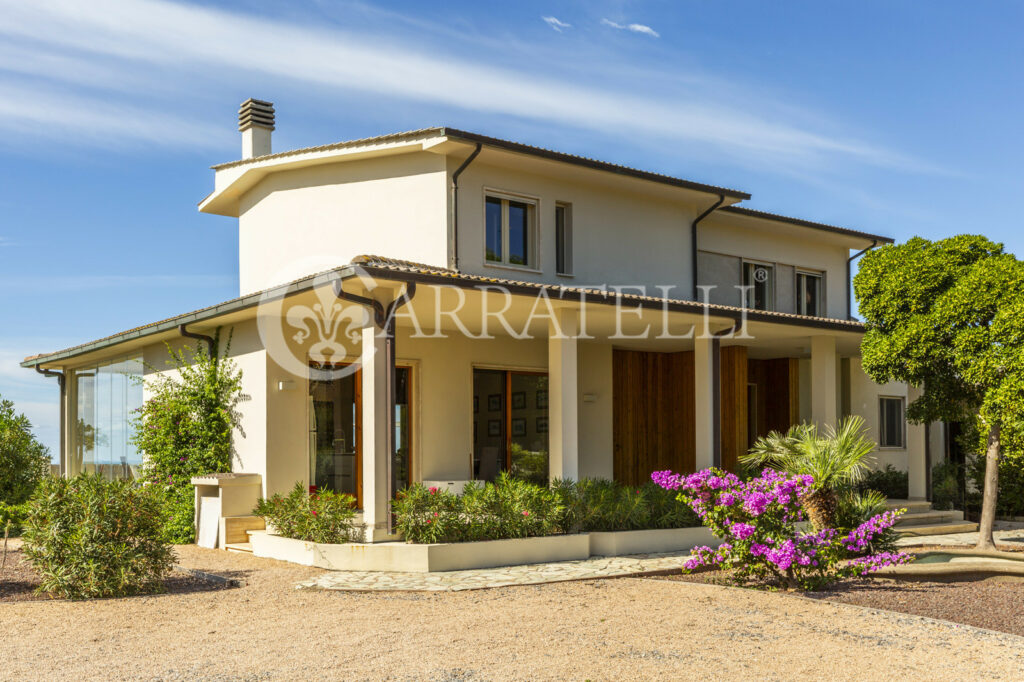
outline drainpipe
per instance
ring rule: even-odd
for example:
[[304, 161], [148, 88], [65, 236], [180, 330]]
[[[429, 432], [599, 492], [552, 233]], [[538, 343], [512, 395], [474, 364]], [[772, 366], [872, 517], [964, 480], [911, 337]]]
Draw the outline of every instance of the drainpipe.
[[395, 313], [416, 295], [416, 283], [412, 281], [406, 283], [405, 293], [389, 303], [386, 308], [380, 302], [370, 298], [346, 292], [342, 289], [343, 281], [337, 281], [334, 286], [334, 291], [337, 298], [358, 304], [372, 309], [375, 327], [385, 330], [385, 368], [388, 378], [386, 386], [387, 421], [385, 441], [385, 448], [388, 453], [385, 469], [388, 503], [386, 517], [388, 536], [393, 533], [394, 526], [393, 511], [390, 503], [394, 496], [396, 488], [393, 471], [393, 462], [397, 452], [394, 439], [396, 396], [396, 372]]
[[58, 380], [60, 400], [59, 401], [59, 453], [61, 474], [65, 476], [66, 472], [65, 466], [66, 458], [65, 452], [66, 444], [65, 424], [66, 420], [66, 377], [64, 372], [42, 368], [36, 364], [35, 369], [38, 373], [48, 377], [56, 377]]
[[868, 251], [874, 249], [878, 243], [876, 239], [869, 247], [863, 249], [847, 259], [846, 264], [847, 298], [847, 318], [852, 320], [852, 299], [853, 295], [852, 288], [852, 262]]
[[179, 331], [182, 336], [205, 342], [208, 348], [208, 353], [211, 359], [215, 359], [217, 355], [216, 341], [214, 337], [188, 331], [186, 323], [179, 325]]
[[699, 283], [698, 278], [698, 245], [697, 228], [699, 223], [714, 211], [721, 206], [725, 199], [725, 195], [719, 195], [718, 201], [697, 217], [693, 222], [691, 226], [691, 258], [692, 280], [692, 300], [696, 301]]
[[453, 172], [452, 177], [453, 205], [452, 225], [453, 239], [453, 269], [459, 271], [459, 255], [458, 248], [459, 244], [458, 233], [458, 180], [463, 171], [471, 164], [480, 153], [482, 148], [482, 143], [477, 143], [474, 150], [460, 166]]

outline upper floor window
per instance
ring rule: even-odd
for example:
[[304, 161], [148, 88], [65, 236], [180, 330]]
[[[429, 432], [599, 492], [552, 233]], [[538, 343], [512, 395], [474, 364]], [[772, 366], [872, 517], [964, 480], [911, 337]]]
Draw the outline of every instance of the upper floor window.
[[796, 281], [797, 291], [797, 313], [801, 315], [814, 316], [822, 316], [823, 312], [822, 299], [822, 277], [821, 273], [798, 272]]
[[772, 310], [774, 306], [775, 272], [774, 266], [766, 264], [747, 262], [743, 263], [743, 283], [746, 296], [746, 308], [758, 310]]
[[889, 397], [881, 396], [879, 400], [879, 446], [883, 448], [905, 448], [905, 406], [903, 397]]
[[485, 258], [488, 263], [527, 267], [535, 267], [535, 223], [536, 203], [529, 200], [487, 195], [486, 200], [485, 231]]
[[563, 203], [557, 203], [555, 209], [556, 262], [556, 274], [567, 275], [573, 274], [572, 247], [572, 215], [571, 204]]

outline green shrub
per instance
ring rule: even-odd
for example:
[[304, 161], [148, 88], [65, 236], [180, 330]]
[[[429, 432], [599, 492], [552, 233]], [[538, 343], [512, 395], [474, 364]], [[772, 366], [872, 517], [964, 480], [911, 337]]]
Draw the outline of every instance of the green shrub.
[[[877, 490], [867, 490], [863, 492], [848, 490], [839, 495], [836, 516], [836, 528], [841, 532], [849, 532], [873, 518], [883, 514], [887, 511], [887, 497]], [[896, 551], [897, 532], [892, 526], [879, 531], [860, 554], [873, 554]]]
[[12, 401], [0, 399], [0, 503], [11, 505], [20, 505], [30, 498], [40, 481], [50, 473], [50, 459], [48, 450], [32, 435], [30, 422], [24, 415], [16, 414]]
[[241, 373], [227, 357], [230, 350], [230, 339], [224, 351], [211, 357], [199, 345], [192, 352], [169, 350], [172, 365], [178, 370], [177, 375], [160, 375], [146, 384], [153, 396], [139, 409], [132, 442], [145, 456], [142, 478], [158, 488], [165, 501], [166, 536], [173, 543], [189, 543], [194, 541], [194, 493], [191, 477], [232, 471], [232, 435], [239, 422], [237, 405], [241, 398]]
[[700, 522], [695, 513], [673, 493], [650, 482], [634, 489], [605, 479], [557, 480], [546, 486], [520, 480], [503, 473], [493, 484], [468, 484], [460, 497], [447, 491], [416, 484], [401, 492], [393, 504], [397, 528], [410, 543], [462, 542], [551, 535], [570, 532], [615, 531], [699, 526]]
[[960, 482], [963, 471], [961, 466], [957, 462], [945, 461], [935, 465], [932, 469], [932, 505], [935, 510], [951, 510], [963, 507]]
[[887, 498], [902, 499], [907, 499], [909, 495], [909, 480], [908, 473], [896, 469], [892, 464], [887, 464], [883, 470], [873, 470], [866, 474], [857, 485], [857, 490], [861, 491], [874, 490], [880, 492]]
[[15, 505], [0, 502], [0, 535], [6, 535], [10, 537], [14, 537], [20, 535], [22, 528], [28, 509], [28, 504], [26, 503]]
[[71, 479], [51, 477], [45, 478], [29, 502], [24, 527], [24, 552], [42, 578], [40, 590], [71, 599], [121, 596], [162, 591], [164, 577], [173, 564], [173, 551], [164, 539], [160, 500], [150, 490], [125, 480], [108, 481], [97, 475], [83, 474]]
[[268, 499], [260, 499], [253, 513], [261, 517], [271, 525], [278, 534], [284, 537], [325, 544], [339, 544], [362, 540], [362, 529], [354, 523], [356, 501], [353, 496], [326, 490], [309, 493], [301, 482], [297, 482], [287, 497], [277, 494]]

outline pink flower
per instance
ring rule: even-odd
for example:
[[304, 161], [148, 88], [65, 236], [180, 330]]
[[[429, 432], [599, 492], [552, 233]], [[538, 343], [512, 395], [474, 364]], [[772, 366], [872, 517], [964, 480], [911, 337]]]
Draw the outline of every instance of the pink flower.
[[431, 494], [437, 494], [438, 490], [439, 490], [438, 487], [433, 486], [428, 489]]
[[525, 509], [522, 513], [523, 516], [530, 516], [530, 512], [526, 510]]
[[314, 516], [318, 515], [317, 514], [317, 511], [315, 510], [311, 510], [311, 514]]

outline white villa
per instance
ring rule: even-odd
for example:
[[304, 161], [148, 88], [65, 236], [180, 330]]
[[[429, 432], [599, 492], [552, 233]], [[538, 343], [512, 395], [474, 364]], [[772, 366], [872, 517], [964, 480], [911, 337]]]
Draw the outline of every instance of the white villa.
[[242, 159], [214, 166], [214, 191], [199, 203], [200, 212], [238, 218], [240, 295], [227, 302], [24, 361], [23, 366], [60, 377], [62, 416], [61, 471], [133, 476], [142, 458], [129, 444], [129, 415], [146, 396], [130, 376], [159, 371], [167, 357], [166, 344], [196, 346], [195, 336], [232, 331], [231, 356], [243, 372], [245, 399], [234, 471], [257, 474], [260, 495], [289, 491], [296, 482], [355, 495], [371, 542], [390, 539], [389, 498], [413, 481], [449, 483], [492, 479], [504, 469], [530, 479], [605, 477], [636, 485], [658, 469], [689, 471], [714, 465], [730, 468], [757, 437], [804, 420], [833, 425], [846, 414], [862, 415], [879, 446], [877, 461], [909, 472], [910, 498], [926, 499], [930, 467], [945, 456], [949, 439], [943, 424], [913, 425], [905, 422], [906, 384], [874, 385], [862, 371], [858, 352], [864, 327], [850, 315], [850, 266], [855, 257], [891, 238], [746, 208], [749, 194], [441, 126], [272, 154], [273, 106], [249, 99], [240, 112]]

